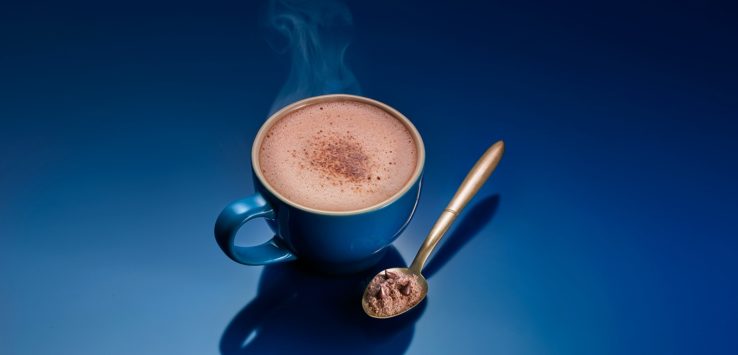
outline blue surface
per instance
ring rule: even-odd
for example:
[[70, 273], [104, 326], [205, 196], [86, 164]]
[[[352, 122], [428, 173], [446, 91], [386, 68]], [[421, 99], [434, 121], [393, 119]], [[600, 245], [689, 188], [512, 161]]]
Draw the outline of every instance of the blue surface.
[[[328, 279], [288, 267], [246, 267], [226, 258], [212, 239], [213, 222], [225, 203], [251, 193], [249, 146], [287, 75], [286, 58], [275, 56], [257, 25], [260, 4], [248, 2], [148, 3], [72, 2], [53, 4], [26, 2], [3, 3], [0, 16], [0, 354], [229, 354], [294, 346], [415, 354], [437, 353], [441, 349], [461, 353], [566, 354], [738, 354], [738, 202], [738, 89], [736, 4], [707, 2], [513, 3], [350, 2], [355, 25], [347, 58], [365, 95], [390, 104], [412, 119], [425, 139], [427, 158], [423, 192], [415, 219], [396, 243], [387, 263], [408, 262], [469, 167], [490, 143], [504, 137], [508, 150], [498, 170], [463, 215], [428, 266], [430, 290], [428, 301], [412, 317], [384, 326], [356, 317], [348, 301], [363, 278]], [[268, 233], [266, 225], [253, 224], [245, 232]]]

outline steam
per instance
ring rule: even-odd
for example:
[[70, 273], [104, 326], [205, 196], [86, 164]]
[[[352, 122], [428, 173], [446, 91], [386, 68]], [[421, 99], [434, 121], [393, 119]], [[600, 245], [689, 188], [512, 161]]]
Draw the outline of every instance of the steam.
[[272, 105], [270, 114], [291, 103], [307, 97], [332, 93], [360, 94], [360, 88], [354, 75], [344, 61], [346, 50], [350, 42], [350, 34], [352, 26], [351, 12], [345, 4], [334, 0], [269, 0], [267, 7], [265, 21], [268, 32], [267, 42], [279, 53], [289, 53], [290, 68], [287, 80]]

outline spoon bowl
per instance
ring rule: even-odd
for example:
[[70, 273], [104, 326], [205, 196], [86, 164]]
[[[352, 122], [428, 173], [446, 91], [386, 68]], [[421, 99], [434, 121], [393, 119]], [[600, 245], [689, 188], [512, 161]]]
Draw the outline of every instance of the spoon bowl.
[[428, 291], [428, 285], [427, 281], [422, 274], [415, 272], [409, 268], [399, 267], [395, 268], [390, 268], [379, 272], [375, 277], [375, 278], [384, 273], [392, 272], [409, 276], [416, 276], [420, 290], [420, 297], [416, 302], [403, 310], [401, 312], [389, 315], [380, 315], [372, 311], [367, 300], [369, 292], [371, 292], [369, 287], [366, 287], [362, 298], [362, 306], [366, 314], [373, 318], [381, 319], [385, 319], [394, 317], [407, 312], [414, 308], [424, 300]]

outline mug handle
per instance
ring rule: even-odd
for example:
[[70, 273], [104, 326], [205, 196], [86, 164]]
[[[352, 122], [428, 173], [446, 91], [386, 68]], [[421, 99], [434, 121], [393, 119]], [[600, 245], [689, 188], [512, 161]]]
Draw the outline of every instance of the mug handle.
[[217, 219], [214, 232], [217, 243], [225, 254], [234, 261], [247, 265], [262, 265], [290, 261], [297, 258], [283, 245], [276, 236], [267, 242], [260, 245], [249, 247], [241, 247], [234, 244], [236, 233], [243, 224], [255, 218], [275, 219], [274, 210], [261, 194], [257, 193], [251, 196], [235, 201], [226, 206]]

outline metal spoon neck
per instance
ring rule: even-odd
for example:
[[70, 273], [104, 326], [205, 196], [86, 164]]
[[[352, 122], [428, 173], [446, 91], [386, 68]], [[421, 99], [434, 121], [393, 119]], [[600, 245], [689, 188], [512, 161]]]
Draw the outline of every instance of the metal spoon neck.
[[410, 269], [420, 274], [428, 258], [436, 246], [458, 215], [458, 211], [446, 208], [443, 212], [434, 225], [423, 243], [411, 265]]
[[410, 271], [416, 274], [421, 274], [422, 269], [424, 265], [423, 265], [419, 262], [417, 262], [417, 259], [413, 261], [413, 262], [408, 268]]

